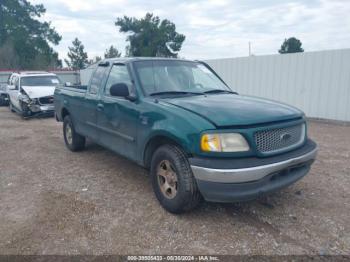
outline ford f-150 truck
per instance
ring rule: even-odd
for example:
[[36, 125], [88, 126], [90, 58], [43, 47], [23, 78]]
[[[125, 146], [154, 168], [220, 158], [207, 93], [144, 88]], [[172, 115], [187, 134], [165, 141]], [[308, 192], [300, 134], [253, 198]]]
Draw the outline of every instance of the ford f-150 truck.
[[173, 213], [179, 213], [190, 210], [196, 206], [202, 197], [208, 201], [223, 202], [247, 201], [275, 191], [292, 184], [308, 173], [317, 153], [317, 146], [307, 135], [307, 126], [304, 113], [294, 107], [268, 100], [240, 95], [235, 92], [204, 62], [175, 59], [151, 58], [119, 58], [100, 61], [87, 86], [56, 88], [54, 96], [56, 119], [63, 122], [63, 135], [66, 146], [72, 151], [78, 151], [84, 149], [86, 137], [150, 170], [151, 181], [156, 197], [164, 208]]

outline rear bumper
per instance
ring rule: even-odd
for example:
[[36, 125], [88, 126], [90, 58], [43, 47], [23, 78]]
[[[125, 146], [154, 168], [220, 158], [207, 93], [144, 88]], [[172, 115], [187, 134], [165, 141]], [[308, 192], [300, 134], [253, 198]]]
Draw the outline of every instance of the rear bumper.
[[204, 198], [209, 201], [222, 202], [228, 202], [245, 201], [257, 198], [261, 195], [273, 192], [289, 185], [295, 182], [307, 174], [317, 154], [317, 147], [315, 143], [309, 140], [305, 146], [297, 151], [285, 154], [283, 156], [268, 158], [256, 159], [249, 161], [245, 161], [248, 159], [238, 159], [233, 160], [227, 159], [225, 161], [231, 161], [231, 163], [225, 164], [220, 160], [221, 164], [226, 167], [231, 165], [233, 161], [238, 168], [218, 168], [217, 162], [212, 162], [212, 168], [207, 163], [205, 167], [193, 164], [201, 161], [191, 161], [191, 167], [199, 188]]

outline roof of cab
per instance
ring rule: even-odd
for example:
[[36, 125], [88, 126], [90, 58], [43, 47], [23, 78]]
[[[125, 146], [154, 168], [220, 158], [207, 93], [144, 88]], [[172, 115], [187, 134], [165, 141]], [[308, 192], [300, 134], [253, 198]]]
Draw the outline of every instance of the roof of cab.
[[159, 57], [121, 57], [117, 58], [111, 58], [103, 59], [100, 61], [93, 64], [91, 64], [84, 69], [95, 69], [97, 66], [106, 62], [115, 63], [130, 63], [136, 61], [150, 61], [155, 60], [162, 61], [160, 60], [181, 61], [194, 62], [198, 62], [198, 60], [191, 60], [179, 58], [175, 58]]
[[136, 61], [140, 61], [161, 60], [180, 61], [184, 61], [193, 62], [193, 60], [184, 59], [178, 58], [157, 57], [126, 57], [122, 58], [112, 58], [104, 59], [98, 62], [98, 64], [106, 62], [119, 62], [123, 63]]

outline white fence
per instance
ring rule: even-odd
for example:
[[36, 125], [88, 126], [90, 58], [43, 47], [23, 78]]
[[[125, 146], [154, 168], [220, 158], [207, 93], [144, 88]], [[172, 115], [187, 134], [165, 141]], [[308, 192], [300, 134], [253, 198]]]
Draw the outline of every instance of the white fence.
[[350, 49], [339, 50], [277, 55], [243, 57], [239, 58], [207, 60], [206, 62], [215, 69], [218, 73], [230, 87], [241, 94], [245, 94], [262, 97], [284, 102], [302, 109], [308, 117], [320, 118], [345, 121], [350, 121]]

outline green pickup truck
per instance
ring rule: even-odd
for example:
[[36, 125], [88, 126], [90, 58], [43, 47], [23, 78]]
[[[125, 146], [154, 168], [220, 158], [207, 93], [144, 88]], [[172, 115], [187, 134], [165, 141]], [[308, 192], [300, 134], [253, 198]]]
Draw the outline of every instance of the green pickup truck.
[[54, 96], [56, 119], [63, 122], [63, 133], [66, 146], [72, 151], [78, 151], [84, 149], [86, 137], [150, 170], [150, 178], [156, 196], [162, 206], [171, 213], [180, 213], [193, 209], [203, 197], [206, 201], [223, 202], [234, 202], [251, 200], [290, 185], [308, 173], [317, 153], [317, 146], [307, 135], [307, 126], [304, 113], [294, 107], [268, 100], [240, 95], [235, 92], [204, 62], [161, 58], [120, 58], [104, 60], [98, 64], [87, 86], [77, 86], [73, 87], [61, 86], [56, 88]]

